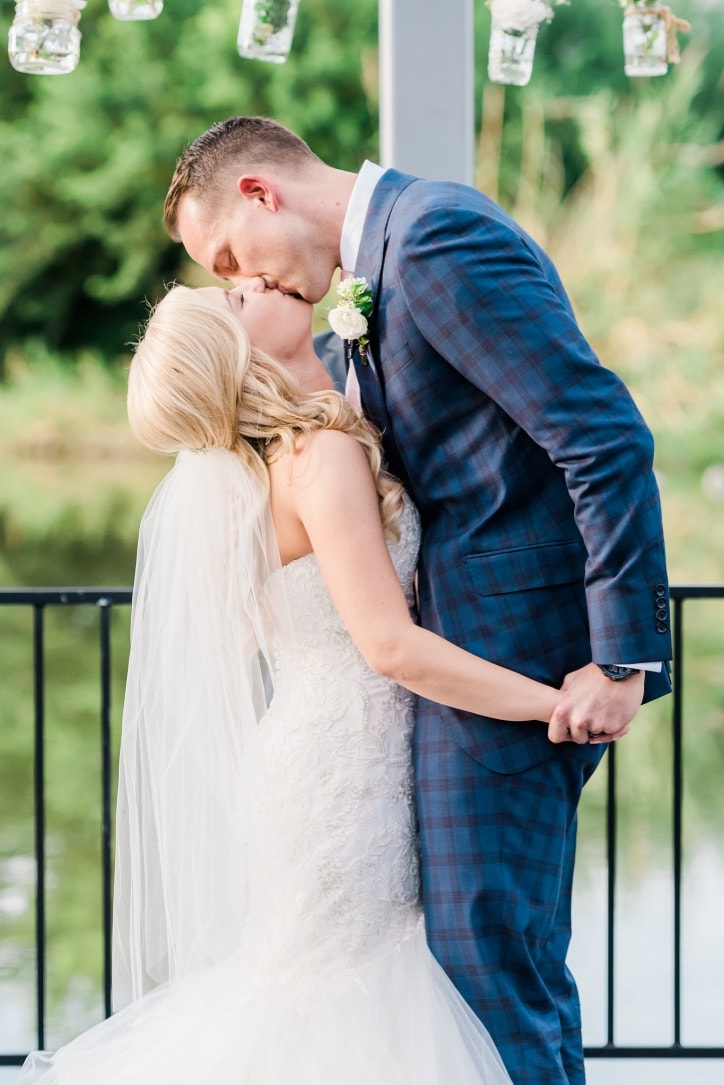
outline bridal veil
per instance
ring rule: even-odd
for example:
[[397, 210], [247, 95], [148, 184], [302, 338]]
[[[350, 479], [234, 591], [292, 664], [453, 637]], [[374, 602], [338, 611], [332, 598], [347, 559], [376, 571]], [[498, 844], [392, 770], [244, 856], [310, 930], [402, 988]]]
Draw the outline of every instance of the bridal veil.
[[182, 451], [153, 496], [141, 523], [132, 612], [131, 649], [124, 709], [118, 794], [114, 910], [114, 1001], [119, 1004], [136, 999], [153, 987], [220, 961], [239, 948], [250, 901], [257, 842], [250, 838], [248, 809], [258, 725], [269, 701], [273, 666], [273, 640], [285, 618], [279, 558], [265, 485], [234, 453], [220, 448], [200, 452]]

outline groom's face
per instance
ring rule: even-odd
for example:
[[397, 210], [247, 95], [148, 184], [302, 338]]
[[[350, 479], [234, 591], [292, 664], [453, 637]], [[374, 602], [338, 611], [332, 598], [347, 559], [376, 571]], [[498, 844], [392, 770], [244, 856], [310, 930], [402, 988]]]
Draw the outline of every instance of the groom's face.
[[286, 294], [295, 294], [310, 302], [316, 302], [325, 296], [335, 269], [335, 261], [322, 246], [318, 230], [288, 204], [275, 198], [253, 198], [237, 193], [222, 210], [210, 211], [190, 194], [183, 197], [178, 210], [178, 228], [181, 240], [191, 258], [212, 274], [235, 285], [260, 276], [268, 286]]

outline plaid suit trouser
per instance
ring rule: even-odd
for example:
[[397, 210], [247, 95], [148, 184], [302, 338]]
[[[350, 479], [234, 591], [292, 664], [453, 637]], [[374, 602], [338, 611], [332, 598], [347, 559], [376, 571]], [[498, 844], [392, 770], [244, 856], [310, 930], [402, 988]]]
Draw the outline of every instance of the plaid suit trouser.
[[576, 843], [577, 803], [594, 766], [575, 757], [574, 748], [559, 747], [552, 758], [520, 773], [496, 774], [475, 761], [454, 742], [444, 711], [424, 701], [420, 708], [414, 739], [416, 787], [422, 854], [423, 900], [428, 940], [435, 956], [491, 1034], [515, 1085], [581, 1085], [585, 1082], [579, 1002], [576, 984], [565, 962], [571, 934], [571, 893]]

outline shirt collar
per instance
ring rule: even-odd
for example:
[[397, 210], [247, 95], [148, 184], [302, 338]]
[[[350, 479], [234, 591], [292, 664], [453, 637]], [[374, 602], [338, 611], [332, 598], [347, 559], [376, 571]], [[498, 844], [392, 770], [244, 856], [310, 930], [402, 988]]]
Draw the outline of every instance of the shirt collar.
[[365, 159], [360, 170], [349, 201], [343, 224], [340, 247], [340, 255], [342, 270], [350, 273], [354, 271], [357, 261], [366, 216], [374, 190], [385, 170], [377, 164]]

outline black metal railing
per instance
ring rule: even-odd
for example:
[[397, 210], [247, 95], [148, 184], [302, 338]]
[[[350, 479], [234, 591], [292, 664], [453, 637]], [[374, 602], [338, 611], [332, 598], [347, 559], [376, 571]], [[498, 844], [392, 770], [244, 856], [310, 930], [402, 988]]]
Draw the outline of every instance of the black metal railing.
[[[114, 606], [131, 604], [132, 589], [47, 588], [43, 589], [0, 589], [0, 606], [32, 607], [33, 613], [34, 795], [34, 840], [36, 871], [36, 908], [35, 927], [37, 1048], [45, 1047], [46, 1017], [46, 845], [45, 762], [45, 613], [48, 606], [95, 606], [99, 612], [100, 683], [99, 716], [101, 759], [101, 836], [103, 983], [103, 1004], [106, 1017], [111, 1015], [112, 835], [111, 716], [111, 613]], [[0, 1053], [0, 1066], [21, 1066], [26, 1055]]]
[[[36, 890], [36, 1003], [38, 1049], [45, 1043], [46, 998], [46, 891], [44, 758], [45, 742], [45, 613], [48, 606], [95, 606], [99, 612], [100, 684], [99, 716], [101, 753], [101, 846], [103, 965], [103, 1003], [106, 1015], [111, 1013], [112, 822], [111, 799], [111, 616], [114, 606], [131, 604], [131, 589], [58, 588], [54, 589], [0, 589], [0, 606], [20, 606], [33, 608], [34, 783]], [[672, 731], [673, 962], [673, 1042], [665, 1046], [627, 1046], [616, 1044], [614, 1024], [616, 985], [614, 958], [616, 927], [617, 777], [615, 745], [609, 750], [606, 806], [607, 880], [607, 979], [605, 1044], [586, 1046], [585, 1055], [590, 1058], [655, 1058], [724, 1059], [724, 1046], [688, 1046], [681, 1041], [682, 861], [683, 740], [683, 694], [686, 677], [684, 642], [684, 603], [688, 600], [724, 600], [724, 584], [718, 585], [679, 585], [671, 588], [675, 652], [673, 672]], [[0, 1066], [20, 1066], [26, 1056], [22, 1054], [0, 1053]]]
[[717, 1059], [724, 1058], [724, 1046], [697, 1046], [683, 1044], [681, 1037], [682, 973], [681, 964], [682, 904], [683, 754], [683, 699], [686, 675], [686, 662], [684, 644], [684, 603], [688, 600], [724, 599], [724, 584], [712, 585], [676, 585], [671, 587], [674, 645], [672, 715], [672, 871], [673, 913], [673, 1040], [669, 1045], [647, 1046], [618, 1045], [615, 1040], [615, 926], [617, 831], [616, 747], [613, 743], [607, 757], [606, 841], [607, 861], [607, 950], [606, 1039], [605, 1044], [585, 1046], [585, 1055], [589, 1058], [658, 1058]]

